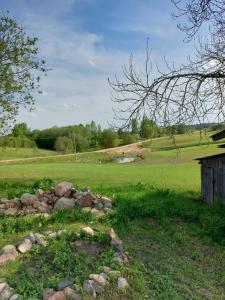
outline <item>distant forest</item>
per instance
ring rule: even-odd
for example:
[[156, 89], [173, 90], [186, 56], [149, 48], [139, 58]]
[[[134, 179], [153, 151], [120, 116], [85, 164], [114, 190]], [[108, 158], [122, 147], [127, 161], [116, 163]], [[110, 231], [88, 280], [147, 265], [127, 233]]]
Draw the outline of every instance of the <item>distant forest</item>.
[[89, 124], [83, 124], [60, 127], [54, 127], [41, 130], [30, 130], [26, 123], [19, 123], [14, 126], [10, 134], [0, 137], [0, 147], [31, 148], [37, 148], [52, 150], [62, 153], [68, 153], [90, 151], [130, 144], [143, 139], [151, 139], [157, 137], [169, 135], [182, 134], [202, 129], [219, 130], [224, 128], [222, 124], [209, 123], [200, 125], [189, 125], [181, 124], [168, 127], [160, 127], [153, 121], [144, 116], [143, 119], [139, 122], [135, 119], [133, 119], [129, 130], [123, 130], [121, 129], [115, 130], [111, 128], [103, 129], [93, 121]]

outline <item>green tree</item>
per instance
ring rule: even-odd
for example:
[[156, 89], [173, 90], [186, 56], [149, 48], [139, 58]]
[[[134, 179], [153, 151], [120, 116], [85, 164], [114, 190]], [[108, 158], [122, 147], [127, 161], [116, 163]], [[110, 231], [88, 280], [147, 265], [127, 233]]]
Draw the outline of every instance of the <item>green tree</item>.
[[34, 92], [39, 90], [40, 86], [39, 85], [40, 77], [41, 73], [46, 73], [45, 61], [44, 61], [38, 57], [37, 37], [29, 37], [25, 32], [23, 27], [18, 24], [16, 20], [12, 18], [7, 14], [0, 15], [0, 132], [4, 132], [13, 121], [18, 113], [20, 106], [32, 108], [34, 104]]
[[135, 142], [136, 140], [136, 135], [130, 134], [132, 133], [125, 131], [127, 132], [123, 132], [121, 135], [122, 143], [123, 145], [127, 145]]
[[101, 145], [105, 148], [111, 148], [116, 146], [117, 141], [118, 137], [116, 133], [117, 132], [115, 132], [111, 129], [106, 129], [104, 130], [103, 131], [101, 137]]
[[59, 152], [67, 153], [72, 151], [73, 149], [73, 144], [71, 139], [67, 137], [59, 137], [56, 139], [55, 146], [55, 150]]
[[131, 130], [132, 134], [138, 134], [139, 133], [138, 122], [136, 118], [133, 118], [131, 122]]
[[30, 134], [30, 130], [25, 122], [23, 123], [15, 124], [12, 130], [12, 135], [16, 137], [21, 136], [28, 136]]
[[151, 139], [157, 136], [157, 125], [154, 121], [149, 119], [145, 116], [144, 116], [141, 123], [140, 129], [140, 133], [141, 137], [147, 139], [147, 138], [151, 138]]

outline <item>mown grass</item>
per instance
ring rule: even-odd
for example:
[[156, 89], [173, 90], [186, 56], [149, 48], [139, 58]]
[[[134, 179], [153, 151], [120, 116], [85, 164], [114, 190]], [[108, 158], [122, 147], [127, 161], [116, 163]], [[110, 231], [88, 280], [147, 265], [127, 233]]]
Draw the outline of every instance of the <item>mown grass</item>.
[[[199, 166], [197, 162], [192, 163], [180, 164], [141, 164], [137, 163], [124, 165], [112, 164], [84, 164], [78, 163], [74, 164], [68, 163], [35, 164], [17, 165], [0, 165], [0, 178], [5, 181], [12, 182], [22, 181], [32, 183], [32, 182], [45, 176], [50, 177], [56, 182], [66, 180], [70, 181], [77, 186], [91, 186], [92, 188], [100, 190], [105, 187], [111, 187], [126, 186], [132, 184], [136, 184], [139, 182], [148, 183], [157, 187], [165, 187], [173, 189], [193, 190], [199, 190], [200, 178]], [[4, 186], [0, 187], [0, 195], [4, 193]]]
[[21, 158], [25, 158], [41, 156], [57, 155], [58, 154], [54, 151], [47, 150], [35, 148], [16, 148], [4, 147], [0, 147], [0, 160], [16, 159]]
[[201, 135], [199, 131], [182, 134], [178, 135], [170, 136], [166, 136], [158, 138], [156, 138], [151, 141], [144, 141], [141, 146], [143, 147], [150, 148], [154, 150], [166, 150], [176, 148], [181, 148], [189, 146], [196, 146], [208, 144], [211, 144], [212, 142], [211, 136], [216, 132], [214, 131], [203, 130]]

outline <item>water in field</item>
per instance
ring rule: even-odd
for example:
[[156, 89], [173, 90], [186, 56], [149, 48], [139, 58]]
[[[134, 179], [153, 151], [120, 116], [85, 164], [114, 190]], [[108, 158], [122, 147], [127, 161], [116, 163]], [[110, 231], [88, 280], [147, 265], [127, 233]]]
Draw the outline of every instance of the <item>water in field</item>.
[[134, 161], [134, 157], [123, 157], [119, 158], [115, 161], [118, 161], [116, 162], [120, 164], [125, 163], [129, 163]]

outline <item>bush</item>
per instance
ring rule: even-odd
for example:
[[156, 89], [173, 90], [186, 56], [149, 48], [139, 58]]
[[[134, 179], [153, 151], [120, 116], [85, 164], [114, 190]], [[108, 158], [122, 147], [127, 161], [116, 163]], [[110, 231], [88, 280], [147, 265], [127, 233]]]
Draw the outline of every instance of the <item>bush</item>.
[[118, 139], [117, 133], [116, 133], [111, 129], [106, 129], [102, 132], [101, 141], [101, 145], [105, 148], [111, 148], [116, 146], [117, 144], [117, 137]]
[[59, 137], [56, 139], [55, 146], [55, 150], [58, 152], [68, 153], [72, 151], [73, 149], [73, 144], [71, 139], [67, 137]]
[[124, 132], [121, 134], [122, 144], [122, 145], [126, 145], [134, 143], [136, 140], [136, 136], [128, 132]]
[[3, 136], [5, 137], [0, 137], [0, 147], [4, 147], [21, 148], [35, 148], [37, 147], [36, 142], [25, 136], [16, 136], [18, 137], [10, 136]]

